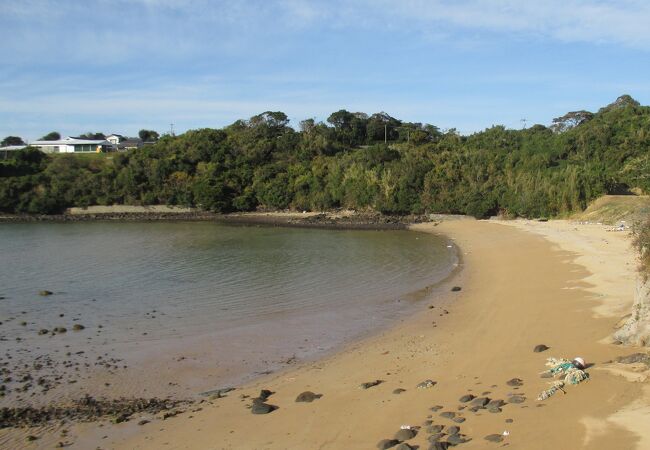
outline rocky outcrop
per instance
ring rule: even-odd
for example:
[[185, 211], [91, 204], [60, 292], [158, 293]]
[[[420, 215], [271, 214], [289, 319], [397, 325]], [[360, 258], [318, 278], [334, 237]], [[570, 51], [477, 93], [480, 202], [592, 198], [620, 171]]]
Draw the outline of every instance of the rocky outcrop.
[[634, 302], [631, 315], [627, 320], [614, 334], [614, 339], [624, 344], [640, 346], [650, 346], [650, 279], [644, 282], [640, 280], [637, 283]]

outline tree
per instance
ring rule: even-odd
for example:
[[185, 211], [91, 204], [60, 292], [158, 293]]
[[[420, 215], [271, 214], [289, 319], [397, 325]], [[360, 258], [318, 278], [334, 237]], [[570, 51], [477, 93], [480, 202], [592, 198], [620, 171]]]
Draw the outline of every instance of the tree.
[[60, 133], [53, 131], [40, 138], [42, 139], [39, 140], [46, 141], [54, 141], [62, 139]]
[[594, 118], [594, 114], [588, 111], [583, 110], [577, 111], [570, 112], [560, 117], [553, 119], [553, 125], [550, 126], [552, 130], [557, 133], [561, 133], [587, 122]]
[[87, 133], [80, 135], [79, 138], [93, 140], [101, 140], [105, 139], [105, 135], [103, 133], [99, 132], [94, 132], [96, 133], [91, 132], [87, 132]]
[[0, 142], [0, 146], [13, 146], [26, 145], [22, 138], [15, 136], [7, 136]]
[[159, 138], [159, 133], [153, 130], [141, 129], [138, 134], [138, 135], [142, 141], [147, 142], [154, 142], [158, 140]]

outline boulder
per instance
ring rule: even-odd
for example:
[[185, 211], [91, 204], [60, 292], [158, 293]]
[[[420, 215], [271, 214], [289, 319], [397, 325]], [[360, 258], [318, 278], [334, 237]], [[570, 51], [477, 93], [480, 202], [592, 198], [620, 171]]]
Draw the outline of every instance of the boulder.
[[305, 391], [297, 396], [295, 402], [311, 402], [322, 397], [322, 394], [316, 394], [310, 391]]
[[394, 436], [395, 439], [399, 441], [405, 441], [414, 438], [417, 434], [418, 433], [414, 430], [410, 429], [400, 429]]
[[538, 344], [540, 345], [535, 346], [533, 350], [536, 354], [537, 353], [543, 352], [549, 349], [549, 347], [543, 344]]
[[399, 441], [394, 439], [384, 439], [377, 444], [377, 448], [380, 450], [385, 450], [393, 447], [399, 444]]

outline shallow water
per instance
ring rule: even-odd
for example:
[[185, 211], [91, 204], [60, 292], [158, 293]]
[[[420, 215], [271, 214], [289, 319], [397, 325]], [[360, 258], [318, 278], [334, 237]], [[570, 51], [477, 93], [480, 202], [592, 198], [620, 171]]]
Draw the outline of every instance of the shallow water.
[[[30, 357], [59, 357], [83, 350], [82, 371], [98, 370], [88, 363], [99, 355], [118, 358], [132, 370], [151, 364], [169, 372], [169, 377], [196, 390], [225, 382], [236, 383], [262, 372], [277, 369], [282, 361], [307, 358], [332, 349], [412, 311], [415, 293], [447, 276], [456, 261], [454, 252], [441, 237], [405, 231], [350, 231], [255, 227], [235, 227], [209, 223], [94, 223], [60, 224], [0, 224], [0, 297], [0, 334], [5, 362], [30, 364]], [[70, 331], [59, 335], [39, 335], [38, 330], [64, 326]], [[179, 362], [177, 367], [169, 362], [179, 354], [193, 355], [192, 362]], [[176, 379], [171, 375], [194, 368], [197, 375]], [[132, 383], [130, 393], [140, 393], [145, 383]], [[71, 332], [73, 324], [84, 324], [84, 331]], [[42, 298], [38, 292], [45, 289], [55, 293]], [[101, 377], [119, 376], [117, 369]]]

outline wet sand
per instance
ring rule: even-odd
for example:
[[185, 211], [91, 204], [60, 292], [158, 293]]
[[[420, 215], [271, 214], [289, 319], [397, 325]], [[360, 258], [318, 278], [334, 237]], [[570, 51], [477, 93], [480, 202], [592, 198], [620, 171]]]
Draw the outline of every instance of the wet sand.
[[[116, 425], [76, 425], [67, 427], [72, 448], [335, 448], [375, 448], [379, 440], [392, 438], [402, 424], [422, 428], [408, 443], [429, 449], [427, 423], [458, 427], [469, 441], [459, 448], [488, 448], [509, 444], [511, 448], [541, 449], [552, 448], [629, 449], [647, 446], [645, 383], [628, 381], [642, 368], [608, 362], [639, 350], [613, 345], [608, 339], [621, 315], [633, 304], [634, 255], [624, 235], [562, 222], [535, 223], [497, 223], [463, 220], [413, 226], [418, 230], [445, 234], [456, 242], [462, 250], [463, 269], [430, 304], [433, 305], [385, 332], [352, 345], [336, 355], [261, 379], [189, 409], [174, 418], [138, 426], [138, 417]], [[539, 377], [548, 356], [572, 358], [579, 355], [594, 365], [588, 369], [592, 379], [540, 403], [534, 400], [550, 381]], [[509, 402], [494, 412], [483, 409], [472, 412], [458, 399], [466, 393]], [[267, 415], [252, 415], [249, 407], [262, 388], [274, 392], [266, 402], [278, 408]], [[0, 431], [0, 445], [24, 443], [25, 433]], [[28, 446], [51, 447], [56, 441], [54, 430]], [[323, 396], [310, 403], [295, 403], [296, 397], [306, 390]], [[501, 443], [486, 442], [484, 436], [509, 432]], [[458, 423], [440, 416], [443, 411], [462, 418]], [[420, 389], [415, 386], [428, 379], [436, 382], [432, 387]], [[539, 354], [532, 351], [538, 343], [551, 348]], [[516, 377], [522, 380], [522, 386], [509, 386], [506, 382]], [[377, 380], [382, 383], [362, 390], [360, 384]], [[526, 399], [516, 404], [512, 396]], [[463, 288], [451, 293], [453, 285]]]

